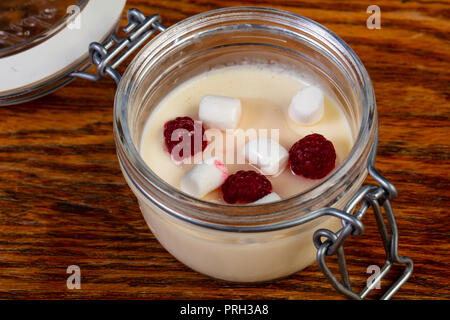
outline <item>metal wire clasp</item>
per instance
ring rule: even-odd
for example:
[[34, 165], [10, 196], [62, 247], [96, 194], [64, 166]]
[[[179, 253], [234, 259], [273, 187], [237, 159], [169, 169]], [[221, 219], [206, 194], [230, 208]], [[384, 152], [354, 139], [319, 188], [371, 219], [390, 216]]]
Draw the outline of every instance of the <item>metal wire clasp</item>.
[[[342, 222], [343, 228], [335, 233], [326, 229], [317, 230], [312, 238], [317, 249], [317, 260], [320, 268], [336, 290], [353, 299], [364, 299], [388, 272], [394, 263], [405, 265], [405, 270], [401, 276], [384, 294], [381, 299], [386, 300], [390, 299], [401, 286], [405, 283], [412, 273], [413, 269], [413, 261], [408, 257], [398, 256], [398, 231], [393, 211], [391, 206], [390, 201], [397, 196], [397, 191], [394, 185], [380, 174], [375, 168], [375, 160], [378, 136], [378, 129], [377, 134], [368, 162], [368, 173], [381, 185], [367, 185], [361, 188], [342, 211], [334, 208], [323, 208], [324, 211], [337, 216], [336, 211], [343, 217]], [[343, 244], [346, 238], [350, 235], [359, 235], [363, 233], [364, 229], [361, 220], [370, 207], [373, 210], [386, 253], [386, 261], [379, 274], [374, 280], [359, 293], [355, 293], [351, 288], [346, 261]], [[339, 281], [329, 268], [324, 257], [337, 254], [340, 274], [342, 282]], [[389, 232], [385, 222], [383, 216], [383, 210], [389, 225]], [[322, 238], [327, 238], [323, 242]]]
[[161, 17], [157, 14], [147, 17], [137, 9], [133, 8], [128, 10], [127, 15], [128, 24], [123, 29], [127, 36], [126, 38], [121, 38], [114, 32], [104, 44], [94, 42], [89, 45], [89, 55], [91, 63], [97, 66], [97, 73], [93, 74], [82, 71], [73, 72], [70, 76], [96, 81], [107, 75], [114, 79], [117, 85], [121, 79], [121, 75], [117, 72], [116, 68], [138, 48], [144, 43], [157, 31], [163, 31], [167, 28], [161, 24]]

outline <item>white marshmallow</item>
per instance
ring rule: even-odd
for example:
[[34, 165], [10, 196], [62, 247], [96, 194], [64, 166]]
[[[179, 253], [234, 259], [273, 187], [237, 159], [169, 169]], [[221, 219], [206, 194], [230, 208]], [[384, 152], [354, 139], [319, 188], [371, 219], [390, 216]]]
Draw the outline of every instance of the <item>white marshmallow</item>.
[[264, 175], [274, 175], [283, 170], [286, 165], [288, 158], [288, 153], [285, 148], [273, 140], [268, 138], [258, 138], [248, 142], [244, 148], [244, 153], [247, 160], [252, 164], [256, 165]]
[[241, 116], [241, 103], [240, 99], [213, 95], [205, 95], [201, 100], [199, 107], [199, 118], [208, 128], [216, 128], [221, 130], [232, 129], [236, 129]]
[[291, 103], [288, 109], [288, 113], [291, 119], [300, 124], [307, 125], [311, 125], [316, 123], [322, 119], [324, 112], [324, 95], [322, 91], [318, 88], [314, 86], [309, 86], [298, 91], [296, 95], [292, 98]]
[[228, 170], [224, 163], [218, 159], [213, 157], [206, 160], [200, 164], [195, 165], [193, 168], [184, 175], [181, 181], [181, 190], [189, 195], [200, 198], [222, 185], [228, 176]]
[[263, 204], [277, 201], [281, 200], [281, 198], [277, 193], [273, 192], [256, 201], [249, 204]]

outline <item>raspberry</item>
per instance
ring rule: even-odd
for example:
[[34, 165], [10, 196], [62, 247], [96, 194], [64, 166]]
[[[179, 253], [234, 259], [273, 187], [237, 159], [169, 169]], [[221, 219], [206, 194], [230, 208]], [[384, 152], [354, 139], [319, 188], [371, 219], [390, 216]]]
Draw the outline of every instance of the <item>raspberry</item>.
[[303, 176], [312, 179], [321, 179], [331, 172], [335, 166], [336, 154], [334, 147], [331, 141], [328, 140], [320, 134], [312, 134], [307, 136], [306, 136], [294, 144], [289, 151], [289, 162], [291, 170], [294, 174]]
[[[194, 142], [195, 140], [196, 134], [194, 134], [195, 130], [199, 130], [199, 124], [195, 125], [195, 123], [193, 119], [189, 117], [178, 117], [174, 119], [169, 121], [164, 124], [164, 138], [167, 149], [172, 154], [173, 148], [184, 140], [184, 135], [186, 134], [184, 130], [180, 130], [180, 132], [176, 132], [174, 137], [172, 137], [173, 132], [178, 129], [184, 129], [188, 131], [191, 139], [191, 150], [190, 154], [184, 155], [183, 148], [180, 148], [178, 154], [172, 155], [178, 160], [189, 157], [189, 156], [193, 155], [200, 150], [195, 150], [195, 146]], [[202, 130], [201, 138], [202, 137], [201, 147], [201, 152], [205, 149], [208, 143], [205, 137], [205, 130], [202, 124], [201, 128]]]
[[240, 170], [228, 177], [222, 187], [223, 197], [226, 202], [232, 204], [237, 202], [248, 203], [256, 201], [270, 193], [272, 190], [271, 182], [264, 176], [252, 170], [246, 171]]

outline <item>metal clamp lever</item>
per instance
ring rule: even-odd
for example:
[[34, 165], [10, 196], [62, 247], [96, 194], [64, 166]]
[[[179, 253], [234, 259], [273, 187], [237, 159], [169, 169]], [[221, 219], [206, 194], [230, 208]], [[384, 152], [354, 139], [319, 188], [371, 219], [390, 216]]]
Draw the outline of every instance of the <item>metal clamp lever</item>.
[[[393, 211], [391, 206], [390, 201], [397, 196], [397, 191], [393, 184], [376, 171], [375, 166], [375, 160], [378, 136], [378, 129], [377, 136], [370, 154], [368, 164], [368, 173], [381, 185], [367, 185], [360, 189], [343, 210], [339, 210], [340, 215], [345, 217], [342, 221], [343, 228], [335, 233], [326, 229], [321, 229], [316, 231], [313, 237], [314, 243], [317, 249], [317, 260], [320, 268], [336, 290], [353, 299], [363, 299], [373, 290], [376, 285], [388, 272], [394, 263], [406, 265], [403, 273], [400, 277], [384, 294], [381, 299], [386, 300], [390, 299], [401, 286], [405, 283], [412, 273], [413, 269], [413, 261], [408, 257], [398, 256], [398, 231]], [[362, 234], [364, 230], [361, 220], [371, 206], [373, 210], [386, 253], [386, 261], [379, 274], [375, 279], [358, 294], [352, 291], [346, 261], [343, 244], [346, 238], [350, 235], [358, 235]], [[336, 255], [337, 255], [341, 278], [343, 283], [341, 283], [331, 271], [326, 263], [325, 256]], [[383, 217], [383, 209], [389, 224], [389, 233]], [[335, 211], [338, 209], [330, 208], [324, 208], [325, 211]], [[359, 208], [354, 212], [359, 204]], [[322, 241], [322, 237], [327, 239]]]
[[137, 9], [133, 8], [128, 10], [127, 15], [128, 24], [122, 29], [128, 36], [125, 38], [121, 38], [114, 32], [104, 44], [94, 42], [89, 45], [89, 53], [91, 64], [97, 65], [97, 73], [93, 74], [82, 71], [73, 72], [70, 76], [96, 81], [107, 75], [114, 79], [117, 85], [121, 79], [121, 75], [117, 72], [116, 68], [138, 48], [144, 43], [157, 31], [163, 31], [167, 28], [161, 24], [161, 17], [157, 14], [147, 17]]

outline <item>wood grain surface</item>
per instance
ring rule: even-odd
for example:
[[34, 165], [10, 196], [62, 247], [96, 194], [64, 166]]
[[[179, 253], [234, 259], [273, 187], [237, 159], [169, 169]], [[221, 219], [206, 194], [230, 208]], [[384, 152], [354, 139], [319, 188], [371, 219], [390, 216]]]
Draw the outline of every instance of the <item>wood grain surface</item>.
[[[147, 228], [138, 206], [119, 169], [112, 132], [112, 114], [115, 86], [111, 80], [105, 79], [96, 83], [78, 80], [52, 94], [32, 102], [0, 109], [0, 299], [74, 298], [79, 299], [319, 299], [343, 299], [332, 288], [315, 264], [288, 278], [261, 284], [232, 284], [214, 280], [190, 270], [165, 251]], [[129, 0], [126, 8], [137, 7], [146, 14], [161, 13], [164, 24], [169, 25], [197, 13], [222, 7], [246, 5], [266, 6], [288, 10], [314, 19], [337, 33], [356, 51], [368, 70], [374, 85], [379, 110], [380, 132], [377, 166], [398, 188], [399, 196], [393, 203], [400, 234], [399, 254], [412, 257], [416, 265], [412, 277], [396, 294], [395, 299], [450, 299], [449, 213], [450, 165], [449, 129], [450, 55], [449, 34], [450, 3], [446, 1], [354, 0], [350, 1], [312, 0], [295, 1]], [[373, 218], [367, 216], [365, 235], [348, 240], [346, 248], [351, 277], [356, 287], [362, 288], [365, 283], [367, 265], [383, 263], [383, 251]], [[376, 3], [381, 9], [381, 30], [366, 29], [366, 7]], [[66, 267], [77, 264], [81, 269], [81, 290], [69, 290], [66, 286]], [[402, 272], [396, 267], [382, 283], [383, 290]], [[376, 290], [370, 298], [376, 298], [382, 290]]]

